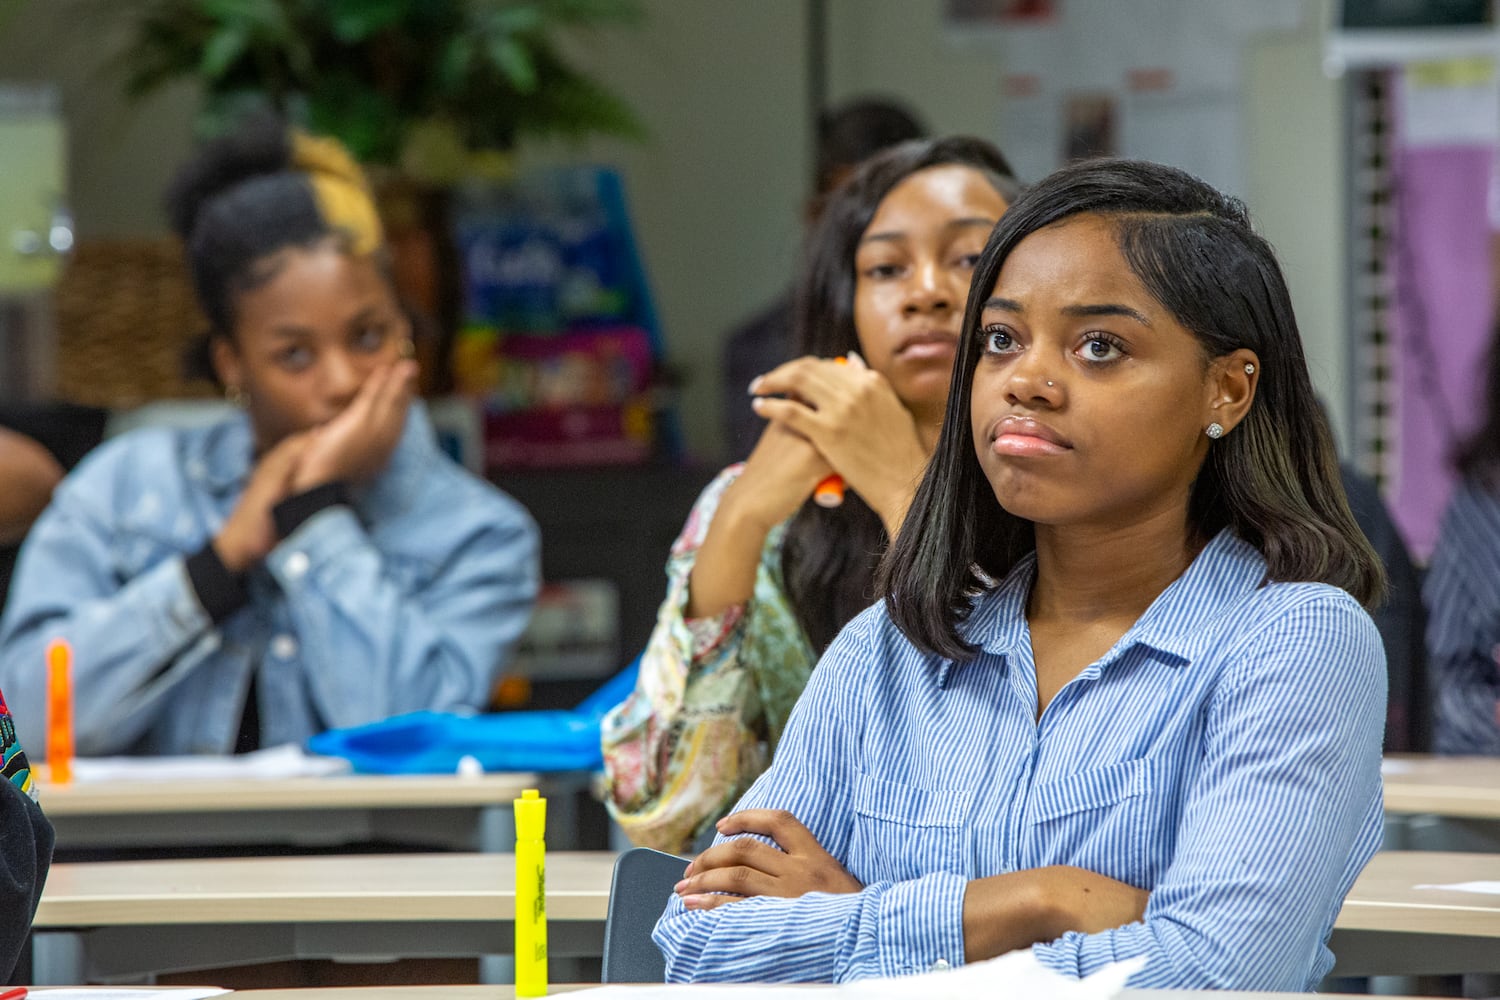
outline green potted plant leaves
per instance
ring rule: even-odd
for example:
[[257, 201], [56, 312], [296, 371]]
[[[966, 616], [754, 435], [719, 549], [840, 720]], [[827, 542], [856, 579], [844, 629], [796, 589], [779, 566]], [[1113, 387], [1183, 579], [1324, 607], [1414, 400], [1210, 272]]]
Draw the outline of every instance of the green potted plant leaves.
[[511, 150], [524, 139], [579, 138], [597, 133], [640, 138], [641, 124], [624, 102], [569, 60], [562, 41], [591, 30], [634, 25], [642, 16], [636, 0], [81, 0], [126, 29], [126, 41], [117, 58], [127, 94], [138, 98], [179, 80], [195, 79], [203, 91], [196, 131], [205, 136], [222, 132], [246, 111], [267, 105], [311, 131], [338, 137], [371, 172], [387, 227], [396, 281], [405, 298], [439, 322], [435, 335], [417, 338], [427, 392], [449, 387], [447, 351], [458, 320], [458, 268], [449, 228], [449, 187], [465, 177], [507, 175]]
[[310, 129], [339, 137], [365, 164], [425, 166], [445, 174], [453, 165], [422, 162], [446, 151], [510, 151], [523, 137], [578, 137], [599, 133], [638, 137], [640, 124], [623, 102], [566, 58], [559, 37], [589, 29], [634, 24], [641, 18], [637, 0], [134, 0], [129, 39], [121, 55], [128, 93], [140, 97], [175, 79], [195, 78], [203, 88], [199, 130], [213, 134], [250, 105], [267, 103]]

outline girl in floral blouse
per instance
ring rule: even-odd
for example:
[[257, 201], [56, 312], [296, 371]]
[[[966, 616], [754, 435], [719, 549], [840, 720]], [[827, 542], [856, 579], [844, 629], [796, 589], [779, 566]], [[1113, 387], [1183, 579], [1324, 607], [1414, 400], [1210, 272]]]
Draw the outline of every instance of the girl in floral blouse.
[[[971, 272], [986, 239], [1018, 188], [1004, 155], [987, 143], [965, 137], [905, 143], [870, 160], [834, 193], [810, 238], [796, 312], [803, 356], [759, 377], [748, 387], [767, 426], [748, 460], [724, 470], [702, 493], [668, 559], [668, 592], [642, 661], [636, 691], [603, 721], [603, 743], [611, 812], [634, 843], [676, 852], [686, 849], [762, 772], [818, 656], [844, 624], [874, 599], [873, 570], [906, 512], [941, 425]], [[833, 473], [848, 485], [843, 504], [829, 510], [812, 501], [815, 487]]]

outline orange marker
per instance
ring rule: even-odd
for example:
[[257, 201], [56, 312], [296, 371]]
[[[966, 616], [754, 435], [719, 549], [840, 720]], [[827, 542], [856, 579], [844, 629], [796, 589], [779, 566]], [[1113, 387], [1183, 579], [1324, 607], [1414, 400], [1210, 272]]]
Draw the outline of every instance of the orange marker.
[[51, 781], [56, 784], [70, 783], [72, 776], [71, 764], [74, 752], [74, 744], [72, 662], [74, 656], [67, 640], [55, 639], [46, 648], [47, 680], [47, 760], [49, 764]]
[[[837, 508], [842, 505], [845, 496], [846, 484], [840, 474], [834, 473], [826, 477], [816, 485], [813, 495], [814, 501], [818, 506], [829, 509]], [[843, 355], [832, 359], [838, 364], [847, 364], [849, 359]]]

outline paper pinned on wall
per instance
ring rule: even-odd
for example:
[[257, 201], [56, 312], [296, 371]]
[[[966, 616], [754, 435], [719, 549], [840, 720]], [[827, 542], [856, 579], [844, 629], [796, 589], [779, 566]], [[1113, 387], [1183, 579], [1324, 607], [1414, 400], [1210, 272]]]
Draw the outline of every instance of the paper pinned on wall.
[[1401, 124], [1399, 139], [1404, 146], [1413, 148], [1472, 145], [1492, 146], [1500, 141], [1500, 79], [1494, 59], [1478, 57], [1410, 65], [1397, 78], [1398, 113]]
[[1295, 29], [1307, 19], [1305, 0], [1259, 0], [1255, 3], [1204, 3], [1193, 0], [1070, 0], [1047, 19], [1018, 20], [994, 35], [1001, 73], [1002, 98], [999, 143], [1023, 178], [1036, 180], [1079, 155], [1076, 139], [1080, 95], [1097, 105], [1101, 97], [1112, 97], [1111, 123], [1118, 138], [1115, 146], [1083, 151], [1162, 161], [1193, 172], [1223, 190], [1243, 196], [1248, 193], [1241, 108], [1244, 84], [1243, 54], [1256, 39]]
[[[1043, 966], [1029, 949], [954, 969], [911, 976], [860, 980], [824, 990], [842, 1000], [905, 1000], [919, 996], [940, 996], [948, 1000], [988, 1000], [1011, 997], [1033, 1000], [1109, 1000], [1122, 992], [1128, 978], [1146, 965], [1143, 957], [1115, 963], [1082, 980], [1067, 978]], [[740, 997], [754, 997], [758, 1000], [806, 1000], [810, 991], [804, 986], [673, 985], [669, 986], [608, 986], [575, 994], [593, 1000], [735, 1000]]]

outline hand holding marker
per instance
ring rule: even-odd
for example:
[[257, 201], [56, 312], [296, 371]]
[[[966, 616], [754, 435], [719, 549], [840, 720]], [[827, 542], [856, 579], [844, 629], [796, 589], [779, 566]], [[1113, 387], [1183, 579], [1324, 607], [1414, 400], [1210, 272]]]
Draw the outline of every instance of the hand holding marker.
[[[821, 507], [831, 509], [841, 506], [844, 500], [846, 485], [842, 477], [835, 472], [818, 483], [813, 494], [814, 502]], [[848, 364], [852, 358], [861, 368], [866, 367], [860, 355], [852, 351], [846, 356], [833, 358], [836, 364]]]

